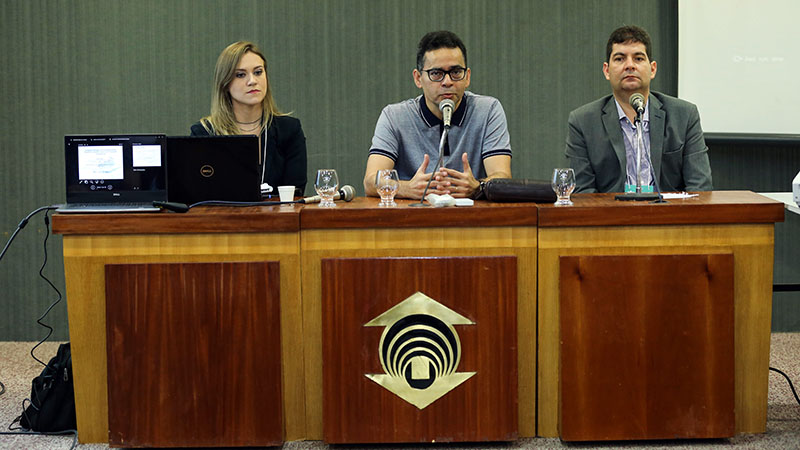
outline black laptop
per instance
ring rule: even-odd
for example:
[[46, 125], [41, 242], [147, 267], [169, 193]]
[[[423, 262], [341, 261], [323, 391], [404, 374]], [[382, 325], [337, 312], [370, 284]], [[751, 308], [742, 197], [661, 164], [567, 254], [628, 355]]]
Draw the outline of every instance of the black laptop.
[[189, 205], [208, 200], [245, 202], [261, 201], [261, 176], [259, 156], [258, 136], [253, 135], [218, 135], [207, 136], [167, 137], [168, 196], [170, 201]]
[[153, 201], [167, 201], [166, 136], [162, 134], [133, 134], [129, 135], [65, 135], [65, 158], [66, 198], [67, 204], [56, 210], [62, 213], [139, 212], [155, 212], [160, 210], [153, 205]]

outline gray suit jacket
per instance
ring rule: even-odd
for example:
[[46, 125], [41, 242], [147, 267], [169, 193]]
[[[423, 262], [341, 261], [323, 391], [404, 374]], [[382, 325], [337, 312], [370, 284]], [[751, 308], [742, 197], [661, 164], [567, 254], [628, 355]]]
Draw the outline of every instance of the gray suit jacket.
[[[703, 191], [712, 189], [711, 170], [698, 112], [696, 106], [688, 102], [657, 92], [651, 92], [648, 100], [650, 136], [650, 150], [653, 170], [662, 191]], [[576, 192], [623, 192], [626, 179], [626, 155], [623, 136], [613, 95], [609, 95], [572, 111], [569, 116], [566, 155], [576, 175]]]

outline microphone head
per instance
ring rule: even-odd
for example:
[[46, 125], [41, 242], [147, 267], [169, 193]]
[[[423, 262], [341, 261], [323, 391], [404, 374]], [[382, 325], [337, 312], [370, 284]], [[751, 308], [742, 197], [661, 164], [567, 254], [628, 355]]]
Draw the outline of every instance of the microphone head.
[[345, 202], [349, 202], [352, 201], [355, 196], [355, 189], [353, 186], [349, 185], [343, 185], [340, 190], [342, 194], [342, 198]]
[[630, 96], [629, 100], [629, 104], [633, 107], [637, 109], [642, 109], [644, 108], [645, 100], [644, 95], [640, 93], [635, 93]]
[[445, 108], [449, 107], [452, 111], [455, 107], [454, 100], [450, 99], [445, 99], [440, 102], [438, 106], [439, 106], [440, 111], [444, 112]]

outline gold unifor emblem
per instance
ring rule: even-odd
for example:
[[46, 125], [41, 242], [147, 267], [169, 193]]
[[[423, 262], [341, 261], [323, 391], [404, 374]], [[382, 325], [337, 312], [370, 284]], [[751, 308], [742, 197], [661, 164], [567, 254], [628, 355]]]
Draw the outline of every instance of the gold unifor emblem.
[[385, 327], [379, 344], [378, 351], [384, 374], [364, 374], [367, 377], [421, 410], [440, 398], [477, 373], [475, 372], [456, 372], [461, 356], [460, 340], [453, 325], [474, 325], [472, 321], [420, 292], [417, 292], [364, 325], [368, 327], [377, 326]]

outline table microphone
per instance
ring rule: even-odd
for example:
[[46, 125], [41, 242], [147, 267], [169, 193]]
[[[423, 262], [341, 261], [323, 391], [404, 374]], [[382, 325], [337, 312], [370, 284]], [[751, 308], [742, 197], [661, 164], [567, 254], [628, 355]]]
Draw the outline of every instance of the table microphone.
[[630, 96], [629, 101], [630, 105], [634, 108], [638, 116], [642, 116], [644, 112], [645, 100], [644, 95], [640, 93], [635, 93]]
[[438, 105], [441, 112], [443, 116], [442, 120], [445, 128], [450, 128], [452, 115], [455, 108], [454, 100], [449, 99], [444, 99]]
[[436, 164], [424, 189], [419, 203], [412, 204], [409, 206], [427, 206], [424, 202], [427, 195], [427, 192], [436, 173], [443, 164], [443, 157], [444, 147], [447, 142], [448, 135], [451, 125], [452, 114], [455, 107], [455, 102], [451, 99], [444, 99], [438, 104], [439, 108], [442, 113], [443, 129], [440, 141], [438, 153], [438, 159]]
[[[346, 202], [352, 201], [355, 196], [355, 187], [348, 185], [344, 185], [333, 195], [333, 200], [337, 200], [342, 199]], [[318, 194], [317, 196], [307, 197], [302, 199], [298, 202], [304, 204], [317, 203], [321, 202], [321, 198]]]
[[[654, 201], [657, 203], [664, 203], [657, 181], [657, 174], [655, 174], [651, 159], [649, 154], [643, 155], [642, 132], [642, 118], [645, 106], [645, 98], [643, 94], [639, 93], [634, 93], [629, 98], [629, 103], [636, 111], [636, 116], [634, 122], [635, 126], [636, 138], [635, 153], [636, 151], [636, 164], [635, 168], [636, 174], [636, 192], [628, 192], [615, 196], [616, 200], [626, 201], [630, 200], [635, 201]], [[650, 192], [643, 192], [642, 186], [641, 165], [643, 156], [646, 156], [649, 162], [650, 170], [649, 172], [653, 179], [658, 194]]]

